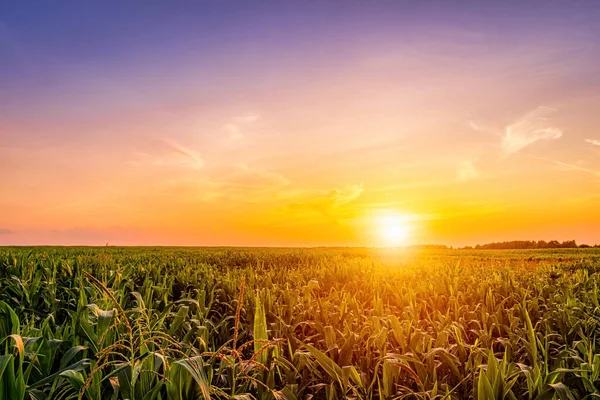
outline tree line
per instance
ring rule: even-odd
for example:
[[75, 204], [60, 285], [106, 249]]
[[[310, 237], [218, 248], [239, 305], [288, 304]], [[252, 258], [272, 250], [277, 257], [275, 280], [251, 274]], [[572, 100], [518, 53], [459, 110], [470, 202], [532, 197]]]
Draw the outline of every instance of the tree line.
[[600, 245], [596, 244], [592, 246], [585, 244], [578, 245], [575, 240], [570, 240], [561, 242], [556, 240], [547, 241], [541, 240], [537, 241], [531, 240], [521, 240], [519, 241], [512, 241], [496, 242], [474, 246], [466, 246], [462, 249], [537, 249], [547, 249], [570, 248], [592, 248], [590, 247], [598, 248]]

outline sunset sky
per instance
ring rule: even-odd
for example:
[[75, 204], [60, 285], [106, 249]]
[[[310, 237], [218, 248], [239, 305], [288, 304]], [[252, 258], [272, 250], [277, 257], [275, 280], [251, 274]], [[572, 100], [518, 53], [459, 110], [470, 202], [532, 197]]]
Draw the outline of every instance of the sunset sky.
[[580, 243], [600, 244], [600, 1], [387, 1], [379, 0], [195, 1], [1, 2], [0, 7], [0, 244], [243, 245], [291, 246], [338, 245], [381, 245], [382, 221], [399, 221], [406, 234], [402, 244], [435, 243], [462, 245], [517, 239], [574, 240]]

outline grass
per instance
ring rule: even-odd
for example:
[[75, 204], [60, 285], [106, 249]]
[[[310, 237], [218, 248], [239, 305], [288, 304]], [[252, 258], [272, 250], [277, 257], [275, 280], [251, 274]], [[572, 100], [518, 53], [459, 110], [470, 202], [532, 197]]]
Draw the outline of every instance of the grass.
[[0, 400], [43, 399], [260, 399], [579, 399], [600, 397], [600, 295], [599, 291], [600, 249], [523, 250], [519, 251], [475, 250], [377, 251], [365, 249], [304, 249], [56, 247], [0, 247]]

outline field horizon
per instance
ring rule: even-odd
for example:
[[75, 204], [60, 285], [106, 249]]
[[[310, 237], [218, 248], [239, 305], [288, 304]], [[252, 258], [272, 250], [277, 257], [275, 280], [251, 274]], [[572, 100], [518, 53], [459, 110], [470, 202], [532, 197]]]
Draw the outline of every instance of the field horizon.
[[[266, 245], [205, 245], [201, 244], [195, 245], [155, 245], [151, 244], [135, 245], [128, 245], [105, 243], [104, 245], [98, 244], [0, 244], [0, 248], [21, 247], [37, 248], [52, 247], [88, 247], [92, 248], [111, 247], [136, 248], [194, 248], [217, 249], [223, 248], [242, 249], [361, 249], [384, 250], [421, 249], [430, 249], [467, 250], [471, 249], [480, 250], [525, 250], [558, 249], [575, 249], [596, 248], [600, 247], [600, 244], [595, 243], [591, 244], [584, 243], [578, 244], [573, 240], [569, 240], [562, 242], [555, 240], [544, 241], [528, 240], [510, 240], [508, 241], [487, 243], [471, 245], [455, 246], [438, 243], [397, 245], [393, 246], [379, 245], [368, 246], [352, 245], [302, 245], [288, 246]], [[545, 245], [538, 247], [534, 247], [542, 241]], [[531, 247], [519, 247], [519, 245], [523, 246], [523, 242]]]

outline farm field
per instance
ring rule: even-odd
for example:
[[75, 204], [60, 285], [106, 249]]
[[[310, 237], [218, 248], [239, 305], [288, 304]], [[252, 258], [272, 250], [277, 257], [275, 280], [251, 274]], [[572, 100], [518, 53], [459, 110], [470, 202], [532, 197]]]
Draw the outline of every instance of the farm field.
[[381, 250], [344, 248], [324, 249], [50, 247], [0, 247], [0, 399], [216, 399], [576, 399], [600, 397], [600, 304], [599, 291], [600, 249], [522, 250]]

